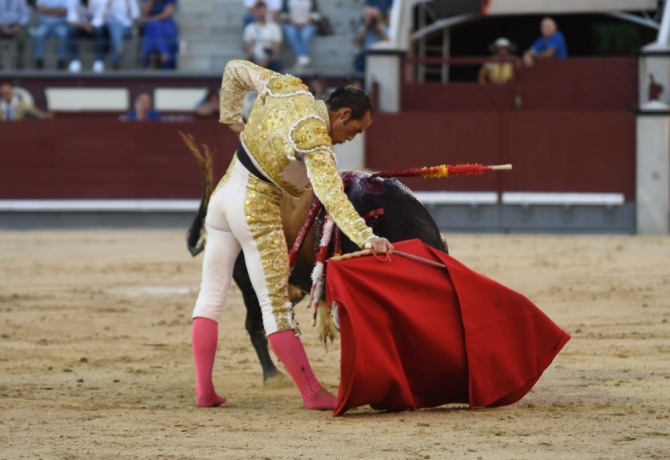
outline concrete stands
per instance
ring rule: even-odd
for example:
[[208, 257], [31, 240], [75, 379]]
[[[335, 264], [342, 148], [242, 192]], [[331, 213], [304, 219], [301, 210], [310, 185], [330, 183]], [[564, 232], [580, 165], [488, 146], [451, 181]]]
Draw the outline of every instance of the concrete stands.
[[[191, 0], [179, 4], [177, 18], [180, 29], [180, 39], [183, 43], [181, 55], [179, 59], [179, 69], [187, 71], [220, 73], [229, 59], [244, 58], [242, 34], [244, 10], [241, 0]], [[312, 46], [312, 63], [306, 70], [321, 73], [325, 75], [344, 76], [353, 72], [353, 58], [355, 51], [353, 36], [355, 28], [361, 16], [362, 0], [323, 0], [318, 3], [320, 13], [329, 19], [335, 31], [335, 36], [315, 36]], [[285, 71], [290, 71], [294, 63], [294, 57], [287, 45], [283, 44], [280, 58]]]

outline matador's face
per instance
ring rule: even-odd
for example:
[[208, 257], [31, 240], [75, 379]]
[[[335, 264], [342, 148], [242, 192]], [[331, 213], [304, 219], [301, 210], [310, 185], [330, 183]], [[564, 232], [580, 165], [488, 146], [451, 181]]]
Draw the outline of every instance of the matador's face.
[[331, 112], [331, 125], [330, 136], [333, 144], [341, 144], [347, 141], [351, 141], [359, 134], [366, 130], [372, 124], [372, 118], [370, 112], [366, 113], [360, 120], [351, 120], [351, 109], [346, 107], [335, 112]]

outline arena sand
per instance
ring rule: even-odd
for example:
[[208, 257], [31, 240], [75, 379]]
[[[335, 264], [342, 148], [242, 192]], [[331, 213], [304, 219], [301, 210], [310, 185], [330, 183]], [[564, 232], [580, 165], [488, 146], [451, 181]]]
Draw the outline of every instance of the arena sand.
[[[190, 315], [199, 282], [201, 258], [192, 259], [185, 249], [184, 231], [96, 230], [84, 231], [0, 232], [0, 459], [281, 459], [285, 458], [514, 459], [593, 459], [670, 458], [670, 238], [582, 236], [481, 236], [447, 235], [452, 255], [474, 269], [528, 296], [573, 337], [530, 394], [517, 404], [506, 408], [470, 410], [457, 405], [404, 413], [378, 413], [365, 408], [339, 418], [302, 409], [297, 390], [288, 384], [263, 387], [260, 368], [244, 328], [245, 311], [238, 289], [232, 291], [222, 319], [215, 375], [216, 386], [230, 398], [227, 407], [199, 411], [194, 408], [194, 376], [190, 346]], [[338, 386], [339, 342], [325, 348], [318, 341], [303, 302], [297, 309], [304, 331], [303, 340], [317, 374], [333, 392]]]

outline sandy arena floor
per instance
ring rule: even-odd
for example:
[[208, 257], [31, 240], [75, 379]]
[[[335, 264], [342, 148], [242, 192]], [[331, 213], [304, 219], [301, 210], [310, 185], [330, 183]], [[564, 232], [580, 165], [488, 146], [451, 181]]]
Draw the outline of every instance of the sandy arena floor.
[[[297, 390], [289, 384], [281, 388], [262, 386], [260, 368], [243, 326], [245, 310], [238, 290], [233, 290], [223, 318], [215, 374], [216, 386], [230, 398], [227, 407], [197, 411], [194, 406], [194, 376], [190, 345], [190, 315], [199, 284], [201, 257], [193, 260], [185, 249], [184, 231], [88, 231], [0, 232], [0, 459], [214, 459], [231, 458], [566, 459], [670, 458], [670, 238], [621, 237], [487, 236], [447, 235], [452, 255], [465, 264], [528, 296], [573, 337], [533, 390], [518, 404], [505, 408], [471, 411], [458, 406], [403, 413], [376, 413], [366, 408], [341, 418], [302, 409]], [[317, 375], [335, 392], [338, 384], [339, 343], [325, 350], [309, 325], [309, 313], [302, 303], [297, 310], [305, 331], [303, 339]]]

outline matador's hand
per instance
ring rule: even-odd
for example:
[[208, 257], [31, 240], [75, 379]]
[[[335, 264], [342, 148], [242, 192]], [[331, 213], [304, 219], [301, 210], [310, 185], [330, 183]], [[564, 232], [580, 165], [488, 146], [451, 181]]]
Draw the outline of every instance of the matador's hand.
[[234, 132], [238, 134], [239, 134], [243, 131], [245, 127], [245, 123], [243, 122], [239, 122], [229, 125], [229, 128]]
[[368, 240], [364, 247], [366, 248], [371, 248], [375, 254], [380, 254], [380, 253], [384, 254], [389, 253], [389, 254], [393, 253], [394, 247], [386, 238], [376, 237]]

